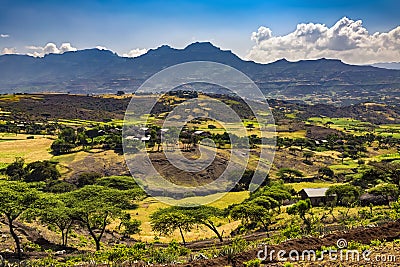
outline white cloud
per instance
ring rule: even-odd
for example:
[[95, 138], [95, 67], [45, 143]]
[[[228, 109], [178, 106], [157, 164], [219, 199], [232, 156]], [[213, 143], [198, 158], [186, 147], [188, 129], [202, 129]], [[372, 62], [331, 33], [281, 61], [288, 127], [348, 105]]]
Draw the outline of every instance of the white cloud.
[[345, 17], [336, 22], [332, 27], [317, 23], [298, 24], [295, 31], [283, 36], [273, 36], [272, 31], [268, 28], [263, 26], [259, 28], [257, 32], [252, 33], [251, 38], [255, 43], [246, 58], [262, 63], [272, 62], [284, 58], [293, 61], [306, 59], [329, 58], [337, 58], [347, 63], [356, 64], [368, 64], [380, 62], [387, 62], [400, 61], [400, 26], [388, 32], [370, 34], [362, 24], [361, 20], [355, 21]]
[[70, 43], [62, 43], [58, 48], [56, 44], [52, 43], [47, 43], [44, 47], [36, 46], [26, 46], [27, 50], [32, 50], [32, 52], [28, 53], [28, 55], [36, 57], [43, 57], [44, 55], [51, 54], [61, 54], [65, 52], [72, 51], [77, 51], [77, 48], [73, 47]]
[[44, 55], [49, 54], [59, 54], [60, 52], [60, 51], [54, 43], [49, 43], [47, 44], [46, 44], [42, 51]]
[[99, 50], [110, 50], [106, 48], [107, 47], [101, 46], [96, 46], [95, 48]]
[[61, 54], [62, 53], [72, 51], [77, 51], [77, 48], [73, 47], [72, 46], [70, 43], [64, 43], [60, 46], [59, 50]]
[[137, 48], [132, 50], [131, 50], [127, 53], [123, 54], [123, 57], [130, 57], [132, 58], [137, 57], [146, 53], [147, 53], [148, 50], [144, 48], [142, 49]]
[[17, 53], [16, 48], [6, 48], [8, 47], [4, 48], [2, 51], [2, 54], [15, 54]]
[[11, 36], [7, 34], [0, 34], [0, 38], [7, 38]]

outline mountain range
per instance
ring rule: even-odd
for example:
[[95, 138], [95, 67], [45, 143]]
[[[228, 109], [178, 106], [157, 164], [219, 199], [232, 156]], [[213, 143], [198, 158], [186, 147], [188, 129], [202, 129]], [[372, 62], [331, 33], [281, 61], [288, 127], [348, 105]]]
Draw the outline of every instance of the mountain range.
[[175, 49], [165, 45], [149, 51], [145, 54], [135, 58], [121, 57], [111, 51], [94, 49], [81, 50], [59, 54], [50, 54], [41, 58], [37, 58], [25, 55], [0, 55], [0, 93], [64, 92], [89, 94], [114, 93], [120, 90], [127, 92], [134, 92], [137, 87], [150, 76], [167, 67], [180, 63], [199, 60], [206, 61], [212, 61], [229, 65], [243, 72], [253, 79], [267, 97], [322, 103], [350, 104], [358, 102], [374, 101], [398, 104], [400, 97], [400, 70], [386, 69], [369, 66], [357, 66], [345, 64], [339, 60], [324, 59], [290, 62], [284, 59], [268, 64], [261, 64], [241, 59], [230, 51], [224, 51], [208, 42], [190, 44], [185, 49]]

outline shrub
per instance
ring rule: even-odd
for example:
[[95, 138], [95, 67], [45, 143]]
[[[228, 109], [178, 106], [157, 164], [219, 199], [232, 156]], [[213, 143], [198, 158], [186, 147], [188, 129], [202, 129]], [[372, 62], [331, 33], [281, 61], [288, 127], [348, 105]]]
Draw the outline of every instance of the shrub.
[[252, 259], [254, 260], [250, 260], [246, 262], [244, 262], [244, 265], [247, 267], [257, 267], [261, 266], [261, 260], [257, 259]]
[[96, 183], [96, 180], [101, 178], [101, 174], [94, 172], [87, 172], [85, 173], [81, 173], [78, 177], [76, 183], [77, 187], [81, 188], [87, 185], [92, 185]]
[[297, 224], [290, 223], [287, 227], [283, 229], [281, 233], [284, 237], [289, 238], [287, 239], [301, 237], [302, 233], [301, 227]]

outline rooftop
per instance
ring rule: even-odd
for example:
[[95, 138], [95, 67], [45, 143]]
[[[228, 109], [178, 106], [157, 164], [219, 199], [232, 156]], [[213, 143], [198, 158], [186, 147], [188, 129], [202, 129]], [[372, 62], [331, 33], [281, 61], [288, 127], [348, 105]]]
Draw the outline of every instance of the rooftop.
[[300, 191], [300, 192], [304, 191], [308, 197], [312, 198], [313, 197], [324, 197], [326, 195], [326, 191], [330, 188], [305, 188]]

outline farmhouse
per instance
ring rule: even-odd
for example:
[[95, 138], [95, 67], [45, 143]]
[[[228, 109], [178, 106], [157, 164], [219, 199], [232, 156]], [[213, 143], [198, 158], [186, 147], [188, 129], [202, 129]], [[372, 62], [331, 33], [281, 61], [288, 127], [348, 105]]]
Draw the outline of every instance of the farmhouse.
[[326, 193], [329, 188], [304, 188], [298, 193], [301, 198], [301, 199], [305, 200], [306, 199], [310, 199], [312, 206], [318, 206], [322, 204], [326, 204], [327, 201], [333, 200], [334, 196], [330, 196], [328, 197], [327, 198]]

